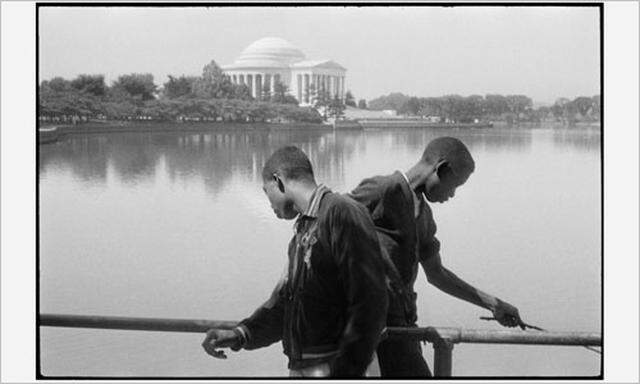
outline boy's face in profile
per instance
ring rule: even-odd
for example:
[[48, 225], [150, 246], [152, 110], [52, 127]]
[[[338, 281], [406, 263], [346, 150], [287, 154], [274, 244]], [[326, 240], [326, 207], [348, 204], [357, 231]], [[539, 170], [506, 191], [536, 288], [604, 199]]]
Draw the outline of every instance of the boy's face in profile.
[[446, 162], [438, 167], [437, 171], [432, 173], [427, 179], [424, 185], [424, 193], [428, 201], [443, 203], [455, 196], [455, 192], [458, 187], [464, 184], [470, 175], [470, 172], [460, 175], [455, 174]]
[[263, 189], [270, 203], [272, 209], [278, 218], [286, 220], [294, 219], [299, 214], [295, 211], [293, 201], [286, 196], [280, 189], [278, 185], [278, 181], [274, 178], [273, 180], [263, 181]]

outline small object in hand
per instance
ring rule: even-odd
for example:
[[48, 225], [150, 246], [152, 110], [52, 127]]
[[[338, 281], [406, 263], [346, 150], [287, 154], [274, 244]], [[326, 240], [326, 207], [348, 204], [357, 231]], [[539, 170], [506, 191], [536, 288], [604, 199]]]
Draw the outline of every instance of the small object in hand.
[[[545, 330], [539, 327], [527, 324], [520, 320], [518, 324], [523, 330], [526, 328], [528, 328], [540, 331], [545, 331]], [[493, 320], [497, 321], [498, 320], [494, 317], [491, 317], [481, 316], [480, 319], [489, 321]]]

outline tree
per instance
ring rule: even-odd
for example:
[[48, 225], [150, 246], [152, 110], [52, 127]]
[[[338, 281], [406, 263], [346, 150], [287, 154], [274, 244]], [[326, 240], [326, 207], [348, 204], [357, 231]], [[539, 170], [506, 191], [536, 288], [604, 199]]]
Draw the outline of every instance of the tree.
[[276, 81], [274, 85], [274, 93], [272, 99], [273, 103], [286, 104], [291, 104], [298, 105], [298, 102], [293, 96], [289, 95], [289, 90], [287, 86], [280, 81]]
[[554, 103], [554, 104], [551, 108], [553, 114], [556, 119], [559, 120], [565, 118], [566, 118], [566, 114], [567, 106], [570, 102], [570, 100], [566, 98], [558, 98]]
[[443, 116], [442, 100], [441, 98], [429, 97], [423, 99], [422, 104], [421, 114], [428, 116]]
[[509, 112], [517, 115], [525, 111], [526, 109], [531, 108], [532, 104], [532, 100], [528, 97], [524, 95], [506, 95], [506, 101], [508, 108]]
[[367, 109], [367, 104], [365, 99], [360, 99], [358, 102], [358, 108], [363, 109]]
[[320, 112], [324, 120], [326, 121], [328, 114], [328, 110], [330, 103], [331, 105], [332, 100], [328, 91], [321, 87], [317, 91], [317, 95], [312, 105]]
[[462, 97], [458, 95], [446, 95], [441, 98], [441, 111], [444, 118], [453, 121], [451, 122], [455, 122], [461, 114], [460, 109], [460, 101]]
[[45, 92], [49, 91], [58, 92], [62, 92], [70, 90], [72, 88], [70, 82], [61, 77], [55, 77], [48, 81], [43, 81], [41, 85], [41, 90]]
[[87, 93], [96, 96], [101, 96], [105, 95], [106, 91], [106, 86], [104, 80], [104, 75], [89, 75], [83, 74], [80, 75], [70, 82], [71, 87], [81, 92]]
[[167, 98], [172, 99], [190, 95], [192, 94], [192, 89], [197, 79], [196, 77], [192, 76], [187, 77], [183, 75], [177, 78], [170, 75], [168, 75], [169, 80], [163, 84], [163, 93]]
[[482, 117], [483, 113], [483, 108], [484, 100], [482, 96], [476, 95], [472, 95], [468, 97], [462, 97], [455, 99], [454, 104], [454, 120], [461, 122], [472, 122], [476, 119]]
[[493, 116], [499, 116], [504, 113], [508, 112], [508, 105], [505, 97], [501, 95], [491, 94], [487, 94], [484, 99], [485, 109], [487, 113]]
[[344, 104], [349, 106], [356, 107], [356, 103], [353, 95], [350, 90], [347, 90], [346, 94], [345, 95], [345, 100]]
[[346, 108], [346, 106], [339, 97], [338, 95], [335, 95], [333, 99], [329, 102], [328, 107], [328, 114], [335, 119], [339, 119], [340, 117], [344, 116], [344, 112]]
[[600, 120], [601, 116], [601, 99], [600, 95], [596, 95], [591, 98], [592, 102], [592, 109], [590, 115], [591, 118], [596, 120]]
[[237, 99], [244, 100], [253, 100], [253, 98], [251, 94], [251, 91], [247, 85], [243, 84], [235, 84], [233, 90], [234, 88], [234, 93], [233, 97]]
[[121, 90], [130, 96], [140, 98], [144, 101], [154, 99], [154, 94], [156, 90], [156, 86], [153, 81], [153, 74], [142, 74], [134, 73], [127, 75], [121, 75], [114, 83], [112, 88], [116, 91], [116, 95], [120, 93], [117, 92]]
[[575, 108], [581, 116], [586, 117], [587, 117], [589, 113], [593, 106], [593, 102], [592, 98], [581, 96], [583, 97], [578, 97], [571, 102], [574, 104]]
[[401, 107], [410, 97], [401, 93], [390, 93], [389, 95], [380, 97], [369, 101], [368, 106], [370, 110], [393, 110], [398, 111]]
[[467, 106], [469, 109], [469, 115], [474, 118], [478, 118], [483, 117], [486, 111], [485, 106], [484, 100], [483, 96], [479, 95], [472, 95], [467, 98]]
[[194, 85], [193, 90], [196, 97], [207, 98], [228, 99], [233, 97], [235, 93], [235, 87], [228, 76], [225, 74], [213, 59], [211, 62], [203, 67], [203, 72], [201, 77], [197, 79]]
[[411, 97], [398, 109], [398, 113], [404, 114], [417, 115], [418, 113], [421, 109], [421, 105], [420, 100], [416, 97]]
[[213, 59], [211, 62], [207, 64], [203, 67], [202, 78], [206, 81], [210, 83], [218, 83], [224, 80], [226, 76], [223, 71]]

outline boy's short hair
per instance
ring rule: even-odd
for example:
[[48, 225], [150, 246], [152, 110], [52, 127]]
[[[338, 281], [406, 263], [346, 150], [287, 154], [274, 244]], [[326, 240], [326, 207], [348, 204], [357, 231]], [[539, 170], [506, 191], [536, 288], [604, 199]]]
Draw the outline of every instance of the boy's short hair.
[[434, 164], [442, 160], [447, 161], [454, 172], [455, 173], [461, 175], [465, 173], [471, 174], [475, 169], [475, 163], [466, 145], [458, 139], [451, 137], [440, 137], [429, 142], [422, 156], [422, 160], [432, 164]]
[[263, 168], [262, 173], [263, 182], [271, 180], [276, 173], [281, 177], [292, 180], [297, 180], [314, 181], [314, 176], [312, 167], [308, 158], [304, 152], [295, 146], [285, 146], [275, 151], [266, 162]]

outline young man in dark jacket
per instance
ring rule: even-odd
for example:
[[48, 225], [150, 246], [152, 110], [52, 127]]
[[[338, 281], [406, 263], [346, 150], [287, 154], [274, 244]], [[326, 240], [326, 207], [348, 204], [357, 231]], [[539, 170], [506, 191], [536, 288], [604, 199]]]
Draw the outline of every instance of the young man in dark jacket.
[[284, 352], [288, 357], [291, 377], [320, 376], [345, 377], [362, 376], [370, 363], [385, 324], [388, 297], [386, 290], [384, 266], [375, 226], [365, 208], [347, 196], [335, 194], [323, 185], [317, 185], [307, 156], [297, 147], [284, 147], [275, 152], [266, 163], [263, 170], [263, 188], [277, 217], [288, 220], [296, 219], [295, 234], [288, 247], [289, 264], [286, 276], [279, 282], [270, 299], [233, 330], [210, 330], [203, 343], [203, 348], [214, 357], [225, 358], [224, 352], [215, 348], [256, 349], [282, 340]]
[[[476, 166], [466, 146], [457, 139], [450, 137], [442, 137], [429, 142], [421, 159], [405, 173], [399, 171], [387, 176], [379, 176], [364, 180], [351, 194], [354, 199], [367, 207], [378, 229], [381, 246], [393, 263], [400, 288], [403, 292], [392, 297], [389, 306], [387, 326], [417, 326], [416, 294], [413, 287], [418, 271], [418, 263], [422, 266], [430, 283], [449, 294], [492, 311], [497, 321], [507, 327], [523, 326], [517, 309], [511, 305], [477, 289], [462, 280], [442, 265], [439, 252], [440, 244], [435, 235], [436, 227], [428, 202], [444, 202], [454, 196], [456, 188], [464, 184]], [[377, 351], [382, 377], [417, 377], [432, 376], [423, 356], [419, 342], [400, 339], [386, 339], [381, 342]]]

